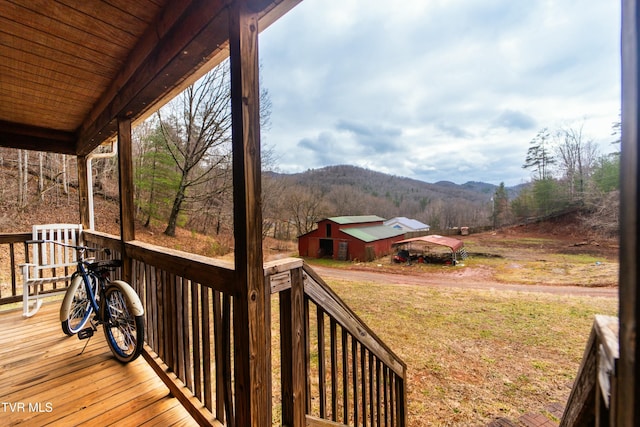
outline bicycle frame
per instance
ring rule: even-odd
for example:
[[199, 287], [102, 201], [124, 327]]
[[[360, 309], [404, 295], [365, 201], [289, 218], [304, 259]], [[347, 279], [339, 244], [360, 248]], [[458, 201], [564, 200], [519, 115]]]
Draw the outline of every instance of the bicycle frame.
[[85, 262], [83, 259], [79, 259], [78, 263], [78, 267], [76, 273], [81, 275], [86, 291], [89, 296], [89, 300], [93, 310], [95, 314], [98, 318], [99, 321], [104, 319], [100, 319], [100, 311], [99, 306], [90, 281], [93, 276], [98, 282], [98, 287], [97, 289], [100, 294], [103, 294], [106, 287], [105, 284], [105, 278], [99, 276], [93, 272], [90, 273], [85, 266]]
[[[122, 265], [119, 260], [96, 261], [92, 258], [85, 258], [86, 251], [100, 251], [84, 246], [72, 246], [78, 253], [76, 265], [76, 271], [72, 274], [71, 282], [63, 300], [60, 313], [63, 331], [68, 335], [79, 334], [86, 323], [92, 318], [91, 328], [95, 331], [95, 325], [105, 323], [110, 326], [109, 313], [102, 310], [101, 303], [108, 287], [113, 283], [109, 279], [109, 269]], [[78, 304], [75, 296], [80, 291]], [[102, 249], [105, 253], [110, 254], [109, 249]], [[123, 289], [130, 288], [126, 284]], [[85, 331], [85, 335], [90, 333]], [[137, 298], [137, 294], [133, 299]]]

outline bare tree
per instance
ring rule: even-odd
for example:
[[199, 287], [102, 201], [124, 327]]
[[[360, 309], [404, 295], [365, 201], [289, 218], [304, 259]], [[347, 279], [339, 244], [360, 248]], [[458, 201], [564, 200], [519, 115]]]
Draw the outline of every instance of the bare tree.
[[62, 177], [63, 191], [65, 195], [69, 195], [69, 183], [67, 169], [67, 158], [65, 154], [61, 154], [62, 172]]
[[[229, 209], [231, 174], [231, 99], [229, 60], [223, 62], [179, 95], [166, 107], [157, 112], [157, 116], [166, 149], [175, 164], [179, 177], [176, 185], [171, 209], [164, 234], [174, 236], [179, 216], [192, 207], [205, 208], [206, 221], [217, 220], [216, 229], [219, 233], [223, 213]], [[268, 127], [271, 107], [267, 90], [261, 90], [260, 122], [262, 127]]]
[[44, 200], [44, 178], [45, 180], [44, 173], [44, 152], [39, 152], [38, 155], [39, 165], [38, 186], [39, 193], [41, 201], [42, 200]]
[[28, 164], [28, 150], [17, 150], [17, 160], [18, 172], [17, 176], [18, 184], [18, 208], [23, 209], [27, 206], [28, 200], [28, 177], [29, 173]]
[[366, 202], [365, 194], [357, 188], [351, 185], [333, 185], [324, 197], [328, 204], [332, 209], [330, 213], [334, 216], [349, 215], [365, 215], [371, 213], [371, 205]]
[[597, 147], [592, 140], [585, 138], [583, 134], [583, 128], [581, 125], [579, 129], [569, 128], [561, 129], [558, 133], [558, 137], [559, 141], [556, 150], [559, 161], [559, 167], [567, 182], [570, 201], [583, 201], [585, 191], [587, 187], [587, 181], [591, 174], [594, 165], [598, 157], [598, 152]]
[[590, 210], [588, 214], [581, 215], [582, 222], [588, 230], [591, 230], [599, 235], [607, 237], [615, 236], [619, 234], [619, 216], [620, 194], [619, 190], [614, 190], [604, 194], [600, 197], [595, 199], [589, 204]]
[[274, 238], [278, 238], [279, 234], [279, 226], [283, 221], [287, 222], [287, 218], [283, 211], [283, 204], [282, 200], [286, 187], [284, 180], [275, 179], [267, 174], [263, 173], [262, 178], [262, 210], [263, 224], [262, 228], [263, 234], [263, 238], [271, 234]]
[[317, 189], [295, 185], [287, 188], [283, 198], [283, 207], [288, 216], [295, 224], [298, 235], [306, 234], [314, 229], [316, 223], [323, 217], [325, 208], [324, 207], [325, 203], [321, 192]]
[[[183, 210], [189, 189], [205, 183], [212, 179], [212, 172], [217, 169], [223, 171], [228, 170], [230, 150], [228, 145], [231, 137], [230, 85], [228, 61], [225, 61], [194, 84], [190, 86], [171, 103], [169, 109], [158, 111], [157, 115], [167, 149], [175, 163], [180, 176], [167, 225], [164, 234], [174, 237], [179, 215]], [[164, 112], [173, 109], [167, 118]]]

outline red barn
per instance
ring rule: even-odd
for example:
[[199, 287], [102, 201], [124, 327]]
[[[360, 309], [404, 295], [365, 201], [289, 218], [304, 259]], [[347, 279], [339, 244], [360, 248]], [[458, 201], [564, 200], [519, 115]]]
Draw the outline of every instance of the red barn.
[[384, 218], [373, 215], [366, 216], [345, 216], [328, 218], [318, 222], [318, 228], [310, 232], [298, 237], [299, 256], [320, 258], [329, 257], [339, 260], [358, 260], [369, 261], [388, 254], [392, 251], [392, 244], [404, 238], [404, 231], [383, 225]]

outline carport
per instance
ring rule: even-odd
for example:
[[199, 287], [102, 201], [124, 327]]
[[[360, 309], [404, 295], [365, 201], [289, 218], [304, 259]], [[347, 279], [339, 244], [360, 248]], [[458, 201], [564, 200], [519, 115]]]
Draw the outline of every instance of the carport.
[[454, 266], [459, 260], [463, 260], [467, 258], [467, 254], [464, 248], [464, 242], [455, 238], [438, 235], [428, 235], [402, 240], [394, 243], [393, 246], [398, 249], [403, 249], [409, 252], [409, 254], [419, 252], [415, 249], [418, 248], [421, 254], [415, 256], [419, 261], [422, 256], [422, 262], [426, 262], [439, 258], [433, 256], [425, 255], [425, 249], [429, 250], [429, 247], [437, 246], [449, 248], [451, 252], [451, 262]]

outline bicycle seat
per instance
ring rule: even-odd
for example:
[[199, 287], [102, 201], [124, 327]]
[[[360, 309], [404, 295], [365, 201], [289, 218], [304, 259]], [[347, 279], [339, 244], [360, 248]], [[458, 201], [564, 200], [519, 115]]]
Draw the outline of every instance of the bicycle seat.
[[89, 268], [93, 270], [97, 270], [104, 269], [121, 267], [122, 265], [122, 261], [118, 259], [113, 259], [115, 260], [101, 260], [88, 263]]

